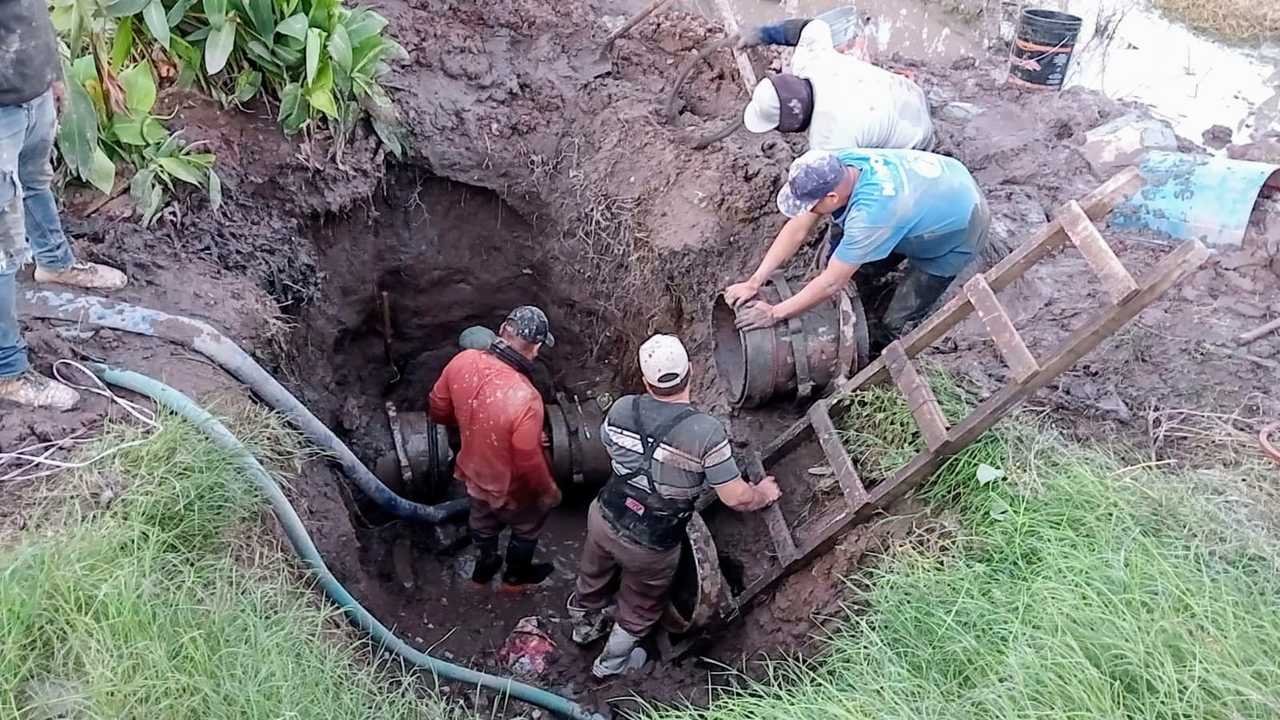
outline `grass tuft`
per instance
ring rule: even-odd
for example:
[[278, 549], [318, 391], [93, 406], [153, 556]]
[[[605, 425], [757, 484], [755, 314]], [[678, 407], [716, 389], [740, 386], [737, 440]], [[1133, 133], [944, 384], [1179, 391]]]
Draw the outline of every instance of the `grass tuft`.
[[[70, 484], [71, 489], [114, 487], [110, 500], [87, 504], [66, 498], [17, 544], [0, 554], [0, 718], [288, 718], [319, 717], [339, 719], [449, 717], [452, 710], [419, 692], [411, 675], [398, 680], [354, 659], [367, 647], [339, 629], [343, 626], [297, 582], [280, 553], [258, 553], [260, 561], [247, 568], [233, 561], [236, 539], [252, 526], [260, 505], [257, 492], [226, 454], [211, 445], [193, 426], [172, 415], [162, 415], [163, 429]], [[273, 448], [275, 460], [286, 461], [296, 444], [272, 417], [244, 415], [238, 419], [238, 430]], [[128, 440], [135, 431], [116, 427], [103, 442]]]
[[1255, 0], [1154, 0], [1156, 8], [1196, 30], [1216, 35], [1227, 40], [1242, 42], [1256, 42], [1280, 37], [1280, 3], [1266, 0], [1259, 2]]
[[[1280, 640], [1280, 576], [1275, 568], [1276, 542], [1225, 522], [1216, 502], [1193, 479], [1148, 468], [1125, 467], [1107, 452], [1073, 445], [1030, 422], [1017, 418], [981, 439], [942, 468], [922, 492], [933, 508], [958, 517], [963, 530], [940, 552], [908, 543], [896, 548], [860, 581], [859, 606], [833, 631], [816, 659], [770, 661], [761, 681], [734, 678], [738, 692], [719, 691], [708, 709], [645, 708], [647, 718], [693, 717], [708, 720], [871, 718], [1005, 719], [1020, 718], [1271, 718], [1280, 716], [1280, 667], [1273, 659]], [[905, 404], [873, 389], [849, 402], [848, 443], [861, 463], [889, 469], [918, 449]], [[935, 391], [944, 407], [956, 410], [964, 395], [934, 374]]]

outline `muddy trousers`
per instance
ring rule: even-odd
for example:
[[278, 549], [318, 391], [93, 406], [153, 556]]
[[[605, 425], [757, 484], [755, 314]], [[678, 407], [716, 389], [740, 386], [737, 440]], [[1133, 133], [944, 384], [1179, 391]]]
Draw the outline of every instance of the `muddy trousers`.
[[29, 367], [26, 346], [19, 331], [16, 314], [16, 271], [33, 256], [41, 267], [49, 269], [65, 269], [73, 264], [74, 258], [61, 226], [51, 184], [53, 175], [51, 159], [56, 129], [55, 101], [50, 90], [22, 105], [0, 105], [0, 379], [21, 375]]
[[619, 535], [602, 515], [599, 502], [595, 500], [589, 508], [587, 534], [580, 561], [575, 593], [577, 604], [588, 611], [601, 610], [610, 604], [609, 586], [615, 577], [620, 574], [620, 586], [617, 592], [616, 624], [634, 636], [643, 637], [659, 621], [667, 603], [671, 585], [677, 569], [680, 555], [680, 546], [664, 551], [643, 547]]

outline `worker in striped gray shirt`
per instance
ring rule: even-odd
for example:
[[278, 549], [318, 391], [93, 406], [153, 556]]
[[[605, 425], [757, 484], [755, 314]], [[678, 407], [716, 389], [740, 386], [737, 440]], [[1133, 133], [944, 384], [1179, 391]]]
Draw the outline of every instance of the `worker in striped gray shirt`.
[[[638, 643], [661, 618], [679, 562], [680, 544], [698, 497], [708, 485], [728, 507], [744, 512], [762, 509], [777, 500], [781, 494], [772, 476], [753, 486], [743, 479], [734, 459], [726, 432], [719, 420], [694, 408], [690, 402], [690, 362], [682, 342], [672, 335], [654, 335], [641, 346], [638, 359], [648, 394], [622, 397], [613, 404], [600, 432], [612, 462], [613, 474], [589, 509], [587, 537], [581, 557], [575, 593], [569, 597], [568, 612], [574, 622], [573, 641], [585, 645], [604, 635], [611, 615], [616, 622], [591, 672], [598, 678], [618, 675], [645, 662]], [[620, 573], [620, 585], [615, 599], [610, 597], [610, 583]]]

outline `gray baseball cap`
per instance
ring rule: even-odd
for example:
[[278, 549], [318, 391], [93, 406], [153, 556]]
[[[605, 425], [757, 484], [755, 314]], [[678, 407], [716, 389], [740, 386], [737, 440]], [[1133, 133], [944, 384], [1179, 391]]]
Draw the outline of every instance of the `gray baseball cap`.
[[549, 322], [547, 316], [540, 308], [530, 305], [526, 305], [515, 308], [510, 312], [505, 321], [518, 336], [529, 342], [542, 344], [548, 348], [554, 347], [555, 339], [549, 329]]
[[799, 157], [790, 165], [788, 182], [782, 187], [777, 196], [777, 206], [785, 216], [794, 217], [810, 210], [829, 193], [833, 192], [844, 177], [846, 172], [845, 167], [834, 153], [811, 149]]
[[481, 326], [471, 326], [464, 330], [459, 337], [459, 346], [464, 349], [470, 349], [483, 350], [488, 348], [496, 338], [496, 334], [488, 328]]

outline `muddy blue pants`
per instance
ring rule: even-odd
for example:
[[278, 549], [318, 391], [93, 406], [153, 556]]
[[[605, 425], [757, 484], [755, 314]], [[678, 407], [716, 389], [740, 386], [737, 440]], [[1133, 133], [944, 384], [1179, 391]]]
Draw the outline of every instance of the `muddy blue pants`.
[[0, 380], [22, 374], [29, 366], [26, 347], [17, 324], [15, 273], [33, 256], [40, 268], [63, 269], [74, 263], [71, 249], [63, 232], [51, 187], [52, 173], [51, 159], [57, 124], [54, 99], [51, 90], [22, 105], [0, 105]]

